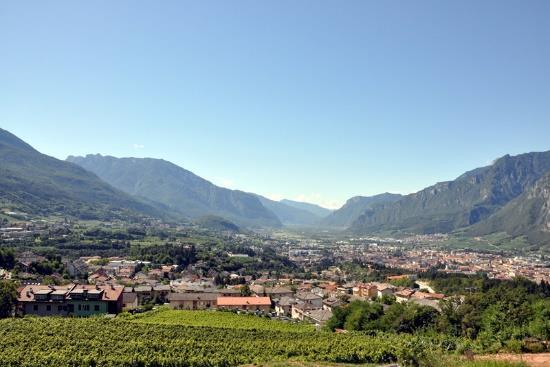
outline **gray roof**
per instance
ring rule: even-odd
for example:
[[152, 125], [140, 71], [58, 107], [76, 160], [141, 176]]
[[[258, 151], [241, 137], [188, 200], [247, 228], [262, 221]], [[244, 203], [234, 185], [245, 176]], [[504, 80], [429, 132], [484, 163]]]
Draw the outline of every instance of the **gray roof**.
[[344, 302], [337, 298], [331, 297], [332, 298], [328, 298], [323, 301], [324, 304], [330, 306], [339, 306], [343, 304]]
[[307, 312], [307, 316], [315, 321], [322, 323], [327, 321], [328, 320], [332, 317], [332, 311], [328, 310], [320, 309], [318, 310], [314, 310]]
[[276, 303], [280, 306], [290, 306], [296, 303], [296, 300], [290, 297], [284, 296]]
[[321, 299], [323, 298], [315, 294], [306, 292], [304, 292], [296, 294], [296, 298], [300, 299], [301, 300], [314, 300]]
[[153, 289], [156, 291], [170, 291], [171, 289], [170, 285], [158, 285], [153, 287]]
[[218, 296], [214, 293], [172, 293], [168, 297], [170, 301], [216, 301]]
[[150, 286], [137, 286], [139, 287], [135, 287], [134, 290], [136, 292], [148, 292], [152, 291], [152, 287]]
[[290, 288], [280, 287], [275, 287], [273, 288], [268, 288], [265, 290], [267, 294], [278, 294], [293, 293], [291, 289]]
[[216, 291], [217, 293], [226, 294], [241, 294], [241, 290], [239, 289], [230, 289], [224, 288], [222, 289], [217, 289]]

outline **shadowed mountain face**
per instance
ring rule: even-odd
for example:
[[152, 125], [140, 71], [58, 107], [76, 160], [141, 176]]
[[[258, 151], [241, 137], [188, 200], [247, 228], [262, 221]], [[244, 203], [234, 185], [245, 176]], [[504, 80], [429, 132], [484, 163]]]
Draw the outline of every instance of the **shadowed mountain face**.
[[453, 181], [439, 183], [413, 194], [408, 195], [393, 203], [377, 205], [366, 211], [352, 224], [351, 229], [357, 233], [381, 230], [400, 230], [418, 233], [450, 232], [456, 229], [469, 226], [485, 220], [530, 188], [546, 173], [550, 171], [550, 150], [549, 152], [529, 153], [512, 157], [508, 155], [497, 160], [493, 165], [476, 169], [466, 173]]
[[471, 227], [467, 232], [469, 235], [483, 235], [498, 232], [505, 232], [509, 235], [514, 237], [521, 236], [526, 236], [529, 242], [545, 245], [550, 245], [550, 172], [535, 182], [535, 185], [516, 198], [511, 201], [500, 210], [486, 220], [478, 223]]
[[6, 208], [38, 215], [52, 215], [71, 216], [83, 219], [95, 219], [136, 218], [146, 216], [161, 217], [162, 213], [161, 209], [124, 193], [103, 182], [95, 175], [74, 164], [62, 161], [42, 154], [12, 134], [0, 128], [0, 206]]
[[276, 215], [264, 207], [255, 195], [236, 190], [231, 190], [219, 187], [180, 167], [164, 160], [147, 158], [116, 158], [108, 156], [94, 155], [88, 155], [84, 157], [70, 157], [66, 159], [96, 174], [105, 181], [124, 192], [158, 202], [181, 214], [194, 218], [210, 215], [215, 215], [226, 218], [240, 225], [249, 226], [281, 226], [280, 222]]
[[343, 228], [347, 228], [365, 212], [370, 209], [375, 205], [379, 204], [392, 203], [402, 198], [402, 195], [398, 194], [386, 193], [368, 197], [357, 196], [350, 199], [339, 209], [333, 212], [322, 220], [321, 224], [325, 226]]

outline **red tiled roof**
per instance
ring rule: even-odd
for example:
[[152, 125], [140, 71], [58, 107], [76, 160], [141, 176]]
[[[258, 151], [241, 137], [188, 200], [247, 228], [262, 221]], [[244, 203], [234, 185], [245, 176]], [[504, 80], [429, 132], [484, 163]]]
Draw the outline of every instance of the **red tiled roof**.
[[269, 297], [218, 297], [217, 302], [218, 306], [246, 306], [250, 305], [255, 306], [271, 306], [271, 301]]

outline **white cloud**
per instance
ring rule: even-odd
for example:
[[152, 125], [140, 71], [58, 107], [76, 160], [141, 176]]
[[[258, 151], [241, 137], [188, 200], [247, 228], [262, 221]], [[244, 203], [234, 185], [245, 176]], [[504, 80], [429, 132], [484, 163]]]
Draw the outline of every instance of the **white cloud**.
[[136, 150], [140, 150], [145, 148], [145, 146], [141, 144], [134, 143], [133, 146], [134, 149]]

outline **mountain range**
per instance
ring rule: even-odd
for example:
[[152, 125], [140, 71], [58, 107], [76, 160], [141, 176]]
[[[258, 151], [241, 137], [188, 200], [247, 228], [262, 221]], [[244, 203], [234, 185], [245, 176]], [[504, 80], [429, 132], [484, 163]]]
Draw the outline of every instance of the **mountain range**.
[[148, 158], [118, 158], [96, 154], [83, 157], [70, 156], [66, 160], [94, 173], [110, 185], [129, 194], [163, 204], [171, 210], [192, 219], [212, 215], [225, 218], [241, 226], [248, 227], [278, 227], [282, 225], [297, 226], [312, 226], [322, 218], [312, 212], [314, 206], [304, 206], [311, 210], [303, 209], [277, 201], [271, 200], [262, 196], [246, 192], [219, 187], [187, 170], [165, 160]]
[[164, 208], [160, 205], [135, 198], [116, 189], [101, 180], [94, 174], [74, 164], [62, 161], [42, 154], [26, 143], [7, 131], [0, 129], [0, 206], [6, 209], [40, 215], [74, 216], [83, 219], [98, 219], [102, 220], [121, 219], [137, 219], [145, 216], [160, 217], [165, 217]]
[[467, 233], [471, 235], [485, 235], [497, 232], [505, 232], [513, 237], [520, 236], [526, 236], [528, 242], [535, 244], [550, 245], [550, 172], [542, 177], [530, 188], [507, 204], [500, 210], [486, 220], [478, 223], [469, 228]]
[[188, 219], [202, 223], [214, 223], [217, 228], [234, 231], [241, 227], [270, 227], [293, 226], [342, 230], [357, 234], [366, 234], [387, 231], [422, 234], [455, 232], [471, 236], [477, 236], [504, 232], [513, 237], [525, 237], [530, 243], [550, 244], [550, 151], [527, 153], [515, 156], [507, 155], [498, 159], [491, 165], [474, 169], [451, 181], [441, 182], [409, 195], [386, 193], [368, 197], [359, 196], [351, 198], [339, 209], [334, 211], [312, 204], [289, 200], [276, 201], [256, 194], [219, 187], [187, 170], [165, 160], [149, 158], [118, 158], [96, 154], [83, 157], [69, 156], [65, 162], [43, 154], [7, 131], [0, 129], [0, 208], [42, 215], [71, 216], [84, 219], [137, 219], [149, 217], [179, 221]]
[[320, 224], [324, 226], [339, 228], [348, 228], [360, 216], [375, 205], [379, 204], [392, 203], [402, 198], [402, 195], [398, 194], [385, 193], [368, 197], [362, 196], [357, 196], [350, 199], [339, 209], [331, 213], [323, 219], [322, 219]]
[[[478, 232], [486, 234], [502, 231], [512, 236], [520, 236], [527, 235], [527, 231], [538, 234], [536, 238], [547, 241], [550, 235], [548, 224], [548, 206], [538, 204], [544, 200], [544, 195], [549, 189], [546, 175], [550, 170], [550, 151], [521, 154], [516, 156], [507, 155], [498, 159], [491, 165], [470, 171], [451, 181], [438, 183], [413, 194], [407, 195], [396, 202], [376, 205], [367, 210], [352, 223], [350, 229], [357, 233], [367, 233], [388, 230], [396, 230], [417, 233], [448, 233], [456, 230], [473, 226], [472, 233]], [[513, 209], [520, 208], [534, 214], [536, 218], [531, 218], [527, 224], [519, 212]], [[541, 199], [533, 200], [535, 196]], [[531, 234], [530, 239], [536, 239]]]
[[191, 218], [197, 218], [207, 215], [214, 215], [227, 218], [239, 225], [248, 226], [262, 226], [277, 227], [281, 226], [281, 222], [275, 214], [263, 206], [260, 200], [256, 195], [234, 190], [219, 187], [187, 170], [165, 160], [148, 158], [118, 158], [96, 154], [83, 157], [68, 157], [67, 161], [74, 163], [97, 175], [103, 180], [114, 187], [134, 196], [141, 197], [164, 204], [171, 210]]

